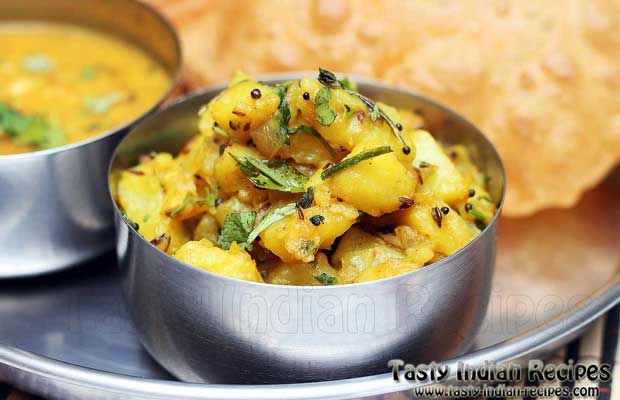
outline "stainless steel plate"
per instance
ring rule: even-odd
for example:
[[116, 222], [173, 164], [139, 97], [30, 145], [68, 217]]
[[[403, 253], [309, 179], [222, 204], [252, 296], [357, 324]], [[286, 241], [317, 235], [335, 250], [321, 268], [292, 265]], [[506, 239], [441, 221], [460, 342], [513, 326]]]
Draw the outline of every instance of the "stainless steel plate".
[[[338, 381], [293, 385], [245, 386], [188, 384], [175, 381], [151, 359], [139, 344], [123, 305], [113, 255], [107, 255], [82, 268], [47, 277], [0, 283], [0, 381], [8, 381], [25, 390], [51, 398], [64, 399], [202, 399], [390, 398], [411, 388], [409, 384], [393, 382], [388, 374]], [[489, 313], [473, 351], [449, 362], [463, 361], [473, 364], [489, 360], [503, 361], [538, 355], [561, 345], [574, 337], [587, 325], [620, 300], [619, 252], [620, 222], [620, 173], [616, 172], [596, 189], [588, 193], [577, 207], [570, 210], [548, 211], [527, 219], [503, 220], [500, 229], [498, 263]]]

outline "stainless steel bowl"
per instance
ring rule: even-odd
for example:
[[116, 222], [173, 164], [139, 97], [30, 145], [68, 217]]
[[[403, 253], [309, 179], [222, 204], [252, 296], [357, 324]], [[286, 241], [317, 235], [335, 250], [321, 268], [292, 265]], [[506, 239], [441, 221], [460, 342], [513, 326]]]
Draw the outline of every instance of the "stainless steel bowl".
[[[447, 359], [462, 353], [469, 347], [486, 311], [494, 265], [497, 215], [485, 230], [467, 246], [453, 255], [425, 268], [400, 276], [378, 281], [340, 286], [300, 287], [261, 284], [228, 278], [184, 264], [155, 248], [127, 225], [116, 209], [117, 246], [125, 298], [142, 342], [155, 359], [181, 380], [193, 382], [242, 383], [278, 383], [329, 380], [388, 372], [387, 363], [392, 357], [414, 362]], [[358, 80], [361, 93], [393, 105], [418, 110], [425, 115], [434, 134], [446, 143], [462, 143], [470, 148], [474, 161], [491, 179], [491, 193], [502, 205], [505, 177], [500, 158], [488, 140], [473, 126], [455, 113], [424, 97], [380, 84]], [[221, 87], [196, 94], [176, 103], [141, 123], [121, 142], [112, 161], [111, 170], [134, 165], [139, 155], [152, 150], [176, 153], [187, 139], [196, 133], [197, 109], [220, 91]], [[280, 76], [261, 79], [271, 83], [293, 78]]]
[[112, 248], [114, 243], [112, 209], [108, 199], [106, 178], [109, 160], [117, 143], [137, 121], [154, 111], [168, 95], [176, 83], [181, 57], [179, 41], [172, 26], [149, 6], [134, 0], [2, 0], [0, 4], [0, 21], [35, 20], [68, 22], [106, 31], [119, 36], [144, 48], [163, 64], [173, 78], [169, 92], [140, 117], [102, 135], [86, 141], [49, 150], [15, 155], [0, 155], [0, 264], [0, 278], [32, 276], [57, 270], [77, 264]]

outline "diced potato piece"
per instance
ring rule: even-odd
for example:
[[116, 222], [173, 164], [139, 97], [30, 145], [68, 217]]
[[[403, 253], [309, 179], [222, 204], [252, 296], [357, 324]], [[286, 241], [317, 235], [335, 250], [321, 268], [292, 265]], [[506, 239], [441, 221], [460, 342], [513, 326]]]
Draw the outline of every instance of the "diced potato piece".
[[[210, 119], [231, 136], [244, 143], [249, 139], [249, 132], [271, 119], [280, 104], [280, 98], [275, 89], [252, 79], [247, 79], [231, 85], [209, 103], [206, 109], [201, 110], [200, 116], [202, 129], [207, 129]], [[254, 99], [250, 93], [257, 88], [260, 93], [260, 97]]]
[[194, 180], [194, 176], [182, 168], [180, 164], [167, 153], [160, 153], [151, 161], [155, 173], [162, 187], [165, 194], [161, 209], [166, 215], [175, 219], [183, 220], [191, 217], [204, 210], [191, 200], [197, 199], [197, 189]]
[[213, 243], [206, 239], [198, 241], [191, 241], [186, 243], [176, 252], [175, 257], [181, 261], [194, 266], [211, 272], [230, 277], [245, 280], [257, 282], [264, 282], [256, 266], [255, 262], [248, 253], [243, 250], [235, 243], [232, 244], [229, 250], [223, 250], [213, 245]]
[[431, 242], [420, 234], [408, 226], [403, 225], [395, 228], [395, 233], [400, 242], [400, 245], [406, 255], [405, 259], [417, 265], [424, 265], [431, 260], [434, 256], [433, 246]]
[[[356, 116], [356, 112], [367, 113], [367, 108], [361, 100], [348, 94], [344, 90], [331, 89], [330, 107], [337, 115], [334, 121], [328, 126], [321, 125], [317, 119], [314, 102], [317, 92], [324, 86], [315, 79], [305, 78], [296, 85], [291, 85], [287, 93], [288, 100], [292, 115], [291, 126], [296, 126], [302, 124], [313, 127], [330, 143], [335, 146], [342, 146], [348, 150], [352, 149], [356, 142], [360, 141], [365, 135], [363, 123]], [[310, 96], [307, 101], [302, 96], [306, 91]]]
[[370, 267], [381, 263], [403, 258], [404, 254], [398, 249], [389, 245], [380, 239], [368, 233], [357, 227], [353, 227], [344, 235], [339, 244], [337, 249], [332, 258], [335, 267], [339, 268], [339, 273], [343, 283], [351, 283], [366, 269]]
[[278, 152], [278, 155], [283, 159], [292, 158], [296, 163], [309, 165], [320, 166], [329, 161], [333, 161], [333, 158], [318, 138], [315, 137], [303, 132], [298, 133], [290, 136], [290, 145], [283, 145]]
[[471, 185], [474, 195], [466, 199], [455, 202], [454, 206], [464, 218], [469, 221], [474, 222], [482, 228], [490, 223], [497, 211], [497, 207], [486, 190], [477, 185]]
[[214, 171], [214, 176], [222, 193], [228, 196], [236, 196], [245, 203], [250, 204], [257, 204], [263, 201], [267, 198], [267, 192], [257, 188], [240, 169], [237, 163], [230, 154], [232, 154], [241, 159], [245, 156], [249, 156], [259, 160], [263, 158], [254, 148], [235, 144], [226, 148], [224, 152], [215, 164]]
[[219, 225], [215, 217], [208, 213], [204, 213], [201, 217], [194, 229], [193, 236], [193, 241], [198, 241], [202, 239], [207, 239], [213, 242], [217, 241]]
[[399, 111], [400, 121], [403, 126], [403, 132], [413, 132], [419, 129], [423, 129], [425, 121], [421, 116], [417, 114], [410, 110], [405, 109], [401, 109], [397, 111]]
[[466, 180], [472, 184], [476, 184], [480, 186], [484, 185], [484, 177], [470, 159], [468, 149], [463, 145], [454, 145], [449, 147], [445, 150], [452, 162]]
[[[461, 173], [469, 182], [469, 193], [467, 198], [456, 201], [453, 205], [466, 220], [475, 222], [479, 225], [488, 225], [497, 211], [497, 206], [486, 189], [485, 177], [472, 162], [469, 156], [469, 153], [464, 145], [455, 145], [447, 149], [448, 154], [453, 153], [455, 157], [452, 157], [453, 162]], [[469, 202], [471, 208], [464, 209]]]
[[168, 218], [161, 211], [165, 195], [158, 178], [155, 173], [153, 166], [153, 161], [150, 160], [130, 169], [122, 171], [118, 182], [117, 195], [119, 204], [130, 220], [138, 223], [140, 233], [146, 240], [150, 241], [166, 232], [168, 224]]
[[424, 178], [424, 183], [418, 186], [418, 192], [429, 192], [435, 197], [449, 203], [466, 197], [468, 192], [468, 183], [451, 161], [444, 151], [440, 144], [426, 131], [418, 130], [411, 135], [416, 149], [416, 157], [414, 161], [414, 166], [419, 167], [423, 162], [430, 165], [425, 168], [421, 168]]
[[198, 174], [205, 179], [213, 176], [215, 163], [220, 156], [219, 151], [219, 145], [214, 142], [212, 138], [207, 137], [203, 134], [198, 134], [186, 144], [177, 157], [177, 160], [180, 166], [191, 175]]
[[[376, 217], [399, 209], [402, 204], [399, 199], [402, 197], [413, 198], [417, 182], [416, 178], [398, 159], [394, 153], [388, 153], [361, 162], [339, 172], [327, 179], [333, 196], [339, 197], [356, 208]], [[351, 154], [345, 157], [345, 161], [354, 155], [375, 146], [361, 145], [355, 147]]]
[[[271, 225], [260, 234], [260, 244], [275, 254], [282, 260], [286, 262], [294, 262], [300, 260], [306, 262], [312, 261], [317, 250], [329, 248], [337, 237], [343, 234], [355, 223], [359, 212], [354, 208], [344, 203], [335, 203], [326, 207], [316, 206], [303, 210], [304, 216], [302, 221], [297, 214], [291, 215]], [[323, 220], [317, 227], [309, 220], [314, 216], [322, 216]]]
[[180, 247], [192, 239], [191, 231], [188, 230], [183, 221], [174, 220], [170, 220], [170, 221], [166, 235], [170, 238], [170, 245], [166, 251], [170, 254], [175, 254]]
[[330, 266], [327, 258], [324, 253], [320, 252], [316, 254], [316, 260], [310, 263], [298, 262], [289, 263], [279, 262], [270, 268], [268, 275], [265, 281], [272, 284], [311, 286], [319, 286], [324, 285], [316, 279], [323, 274], [336, 279], [336, 284], [340, 282], [338, 272]]
[[452, 208], [445, 216], [441, 211], [437, 213], [441, 215], [441, 228], [433, 215], [433, 208], [436, 207], [440, 210], [444, 207], [449, 208], [447, 204], [438, 199], [429, 203], [417, 204], [399, 213], [401, 224], [409, 226], [430, 240], [433, 245], [433, 250], [445, 255], [449, 255], [457, 251], [466, 245], [475, 237], [477, 232]]
[[354, 281], [354, 283], [358, 283], [383, 279], [400, 275], [413, 271], [420, 268], [418, 265], [404, 260], [390, 260], [390, 261], [371, 266], [360, 273]]

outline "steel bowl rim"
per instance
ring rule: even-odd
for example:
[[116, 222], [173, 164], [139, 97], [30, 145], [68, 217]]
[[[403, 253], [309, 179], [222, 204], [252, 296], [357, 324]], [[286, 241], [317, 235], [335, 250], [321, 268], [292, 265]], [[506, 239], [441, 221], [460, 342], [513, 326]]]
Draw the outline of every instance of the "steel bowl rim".
[[[283, 288], [302, 288], [306, 290], [337, 290], [344, 287], [359, 287], [388, 282], [392, 280], [403, 279], [429, 270], [439, 268], [449, 263], [460, 254], [470, 250], [477, 242], [488, 236], [497, 223], [504, 205], [507, 183], [507, 179], [504, 164], [496, 148], [477, 126], [457, 112], [437, 101], [411, 90], [405, 89], [375, 80], [350, 75], [348, 76], [353, 82], [402, 93], [408, 96], [413, 96], [437, 108], [443, 112], [449, 114], [461, 122], [473, 128], [483, 142], [491, 149], [491, 153], [498, 165], [503, 182], [500, 198], [497, 203], [497, 210], [490, 223], [466, 245], [450, 255], [438, 261], [413, 271], [399, 275], [372, 281], [337, 285], [315, 286], [272, 284], [237, 279], [205, 270], [186, 263], [157, 248], [131, 227], [122, 216], [117, 204], [112, 195], [110, 185], [113, 165], [117, 158], [118, 152], [125, 142], [145, 121], [180, 105], [212, 92], [218, 92], [226, 88], [227, 84], [221, 83], [194, 91], [178, 98], [171, 102], [167, 106], [148, 116], [142, 121], [134, 126], [117, 145], [112, 154], [108, 168], [108, 194], [113, 206], [115, 219], [120, 220], [127, 228], [130, 235], [135, 235], [141, 241], [166, 257], [168, 262], [183, 267], [188, 267], [213, 279], [219, 279], [232, 283], [252, 286], [256, 285]], [[256, 77], [259, 81], [292, 80], [307, 76], [308, 71], [277, 74], [267, 74]]]
[[[158, 99], [153, 105], [132, 119], [122, 124], [90, 138], [73, 143], [47, 149], [21, 153], [13, 154], [0, 155], [0, 162], [10, 161], [49, 156], [54, 154], [72, 150], [98, 142], [134, 126], [155, 112], [173, 92], [180, 81], [182, 62], [183, 64], [183, 51], [179, 36], [170, 19], [160, 12], [152, 5], [143, 0], [125, 0], [137, 4], [161, 22], [166, 31], [170, 34], [174, 44], [176, 58], [170, 83], [167, 89]], [[75, 24], [80, 25], [77, 21]]]

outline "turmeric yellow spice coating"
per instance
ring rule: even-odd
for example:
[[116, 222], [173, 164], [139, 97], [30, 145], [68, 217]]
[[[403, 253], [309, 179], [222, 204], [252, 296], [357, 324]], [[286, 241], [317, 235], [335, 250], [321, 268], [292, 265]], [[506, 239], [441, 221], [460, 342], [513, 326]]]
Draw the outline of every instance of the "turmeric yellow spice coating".
[[318, 80], [308, 78], [271, 87], [239, 73], [228, 88], [201, 109], [199, 115], [199, 132], [176, 157], [165, 153], [144, 155], [136, 167], [117, 172], [116, 200], [129, 224], [156, 247], [193, 266], [233, 278], [276, 284], [305, 286], [351, 284], [387, 278], [413, 271], [450, 255], [468, 244], [491, 220], [498, 209], [487, 191], [485, 178], [472, 162], [465, 146], [444, 147], [428, 132], [418, 129], [424, 122], [412, 112], [373, 102], [357, 93], [354, 86], [322, 69]]
[[171, 85], [171, 79], [164, 67], [143, 50], [134, 45], [106, 33], [71, 25], [40, 22], [1, 22], [0, 27], [0, 103], [0, 155], [34, 151], [77, 142], [96, 136], [131, 121], [155, 105]]

